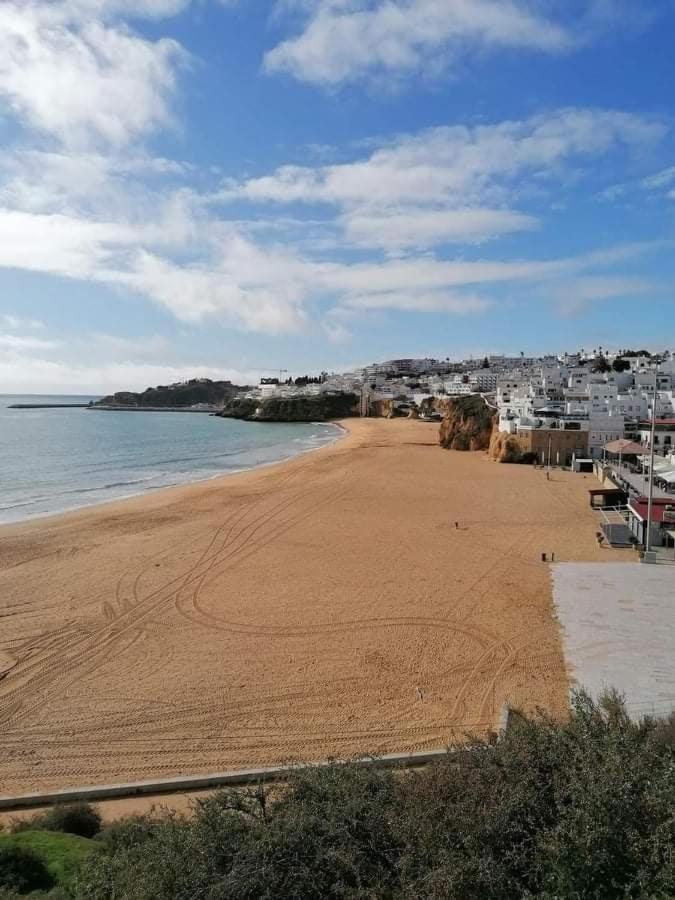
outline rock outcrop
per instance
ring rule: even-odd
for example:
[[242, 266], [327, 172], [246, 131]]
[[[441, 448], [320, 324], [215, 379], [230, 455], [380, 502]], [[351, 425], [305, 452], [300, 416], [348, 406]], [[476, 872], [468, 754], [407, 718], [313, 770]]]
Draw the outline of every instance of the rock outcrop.
[[310, 422], [351, 417], [359, 414], [359, 397], [352, 393], [326, 393], [318, 395], [311, 395], [285, 398], [275, 397], [259, 400], [244, 398], [233, 398], [217, 416], [263, 422]]
[[490, 442], [489, 451], [491, 458], [496, 461], [502, 463], [519, 463], [528, 461], [530, 460], [525, 458], [521, 447], [517, 439], [514, 435], [504, 432], [500, 432], [495, 429]]
[[438, 400], [435, 404], [435, 409], [443, 414], [439, 437], [441, 446], [447, 449], [465, 451], [488, 450], [492, 436], [496, 423], [496, 413], [488, 407], [480, 395], [471, 395]]
[[389, 419], [398, 418], [413, 417], [414, 407], [406, 403], [400, 403], [394, 400], [388, 399], [384, 400], [375, 400], [370, 402], [369, 407], [369, 417], [376, 418], [385, 418]]

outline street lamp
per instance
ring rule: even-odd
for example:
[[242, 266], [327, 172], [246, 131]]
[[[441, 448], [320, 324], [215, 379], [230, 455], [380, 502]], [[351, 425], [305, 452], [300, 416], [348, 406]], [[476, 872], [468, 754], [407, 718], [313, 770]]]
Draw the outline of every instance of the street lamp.
[[655, 375], [653, 398], [651, 427], [650, 450], [649, 483], [647, 521], [647, 534], [645, 544], [645, 552], [649, 552], [651, 547], [651, 529], [653, 500], [654, 478], [653, 479], [654, 467], [655, 432], [656, 416], [656, 412], [659, 365], [657, 360]]

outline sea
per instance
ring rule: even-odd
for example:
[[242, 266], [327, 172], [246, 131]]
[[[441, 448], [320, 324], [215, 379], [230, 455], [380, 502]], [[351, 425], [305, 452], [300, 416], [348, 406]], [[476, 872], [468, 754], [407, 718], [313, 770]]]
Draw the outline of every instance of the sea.
[[250, 469], [288, 459], [334, 442], [341, 433], [337, 426], [325, 423], [297, 424], [275, 423], [253, 423], [196, 413], [172, 412], [98, 411], [79, 408], [20, 410], [7, 408], [16, 403], [86, 403], [100, 398], [88, 396], [0, 395], [0, 525], [54, 514]]

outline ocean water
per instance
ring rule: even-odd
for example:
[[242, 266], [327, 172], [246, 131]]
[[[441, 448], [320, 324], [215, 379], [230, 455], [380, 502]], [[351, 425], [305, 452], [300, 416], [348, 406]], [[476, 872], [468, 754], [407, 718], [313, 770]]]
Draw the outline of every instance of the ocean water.
[[333, 442], [340, 434], [338, 427], [328, 424], [251, 423], [213, 417], [206, 414], [94, 411], [79, 409], [9, 410], [12, 403], [88, 403], [94, 397], [0, 396], [0, 523], [8, 523], [65, 511], [222, 475], [280, 461]]

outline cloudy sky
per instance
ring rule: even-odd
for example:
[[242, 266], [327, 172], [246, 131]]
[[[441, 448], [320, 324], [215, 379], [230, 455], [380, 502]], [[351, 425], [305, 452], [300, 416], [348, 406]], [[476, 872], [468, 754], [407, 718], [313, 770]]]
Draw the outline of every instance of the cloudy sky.
[[200, 373], [246, 381], [279, 366], [298, 374], [402, 355], [454, 356], [489, 352], [554, 351], [586, 346], [675, 346], [675, 2], [668, 0], [0, 0], [0, 392], [91, 392], [138, 388]]

